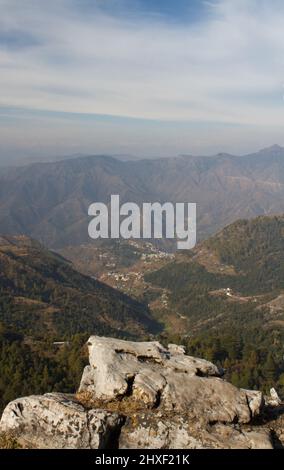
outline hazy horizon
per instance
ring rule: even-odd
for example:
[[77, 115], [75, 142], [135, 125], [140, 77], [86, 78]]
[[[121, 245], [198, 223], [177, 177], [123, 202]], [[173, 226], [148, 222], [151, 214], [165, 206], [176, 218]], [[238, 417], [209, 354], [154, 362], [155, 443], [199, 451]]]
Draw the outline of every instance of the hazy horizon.
[[282, 152], [284, 157], [284, 146], [280, 146], [279, 144], [273, 144], [267, 147], [254, 149], [250, 152], [241, 154], [236, 154], [220, 151], [215, 153], [199, 154], [157, 155], [140, 155], [100, 153], [90, 152], [92, 153], [65, 154], [59, 155], [33, 156], [25, 157], [21, 154], [19, 157], [9, 158], [0, 158], [0, 167], [8, 168], [10, 166], [24, 166], [36, 163], [48, 163], [66, 161], [81, 158], [94, 158], [99, 157], [116, 159], [126, 163], [142, 160], [152, 160], [159, 159], [191, 157], [196, 158], [211, 158], [218, 157], [218, 155], [226, 155], [237, 158], [240, 157], [240, 158], [256, 154], [267, 151], [270, 152]]

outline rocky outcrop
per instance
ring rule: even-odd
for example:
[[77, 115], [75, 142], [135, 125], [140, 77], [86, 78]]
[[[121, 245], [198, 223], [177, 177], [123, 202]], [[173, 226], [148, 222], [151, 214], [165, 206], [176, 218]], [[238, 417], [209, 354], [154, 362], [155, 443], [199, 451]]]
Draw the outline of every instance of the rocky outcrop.
[[212, 363], [186, 355], [182, 347], [170, 344], [167, 349], [157, 342], [130, 342], [109, 338], [92, 336], [88, 342], [90, 364], [84, 370], [77, 397], [57, 393], [21, 398], [10, 403], [4, 411], [0, 425], [0, 432], [12, 432], [24, 447], [53, 448], [107, 448], [111, 447], [130, 448], [273, 448], [272, 435], [268, 427], [252, 425], [254, 419], [262, 415], [264, 404], [262, 392], [239, 389], [222, 379], [222, 371]]
[[222, 371], [210, 362], [185, 355], [183, 349], [171, 344], [167, 350], [159, 342], [144, 343], [138, 343], [93, 336], [88, 341], [90, 365], [85, 368], [79, 390], [88, 392], [93, 399], [110, 400], [120, 399], [126, 396], [132, 396], [133, 400], [140, 401], [148, 408], [158, 408], [168, 412], [185, 413], [189, 416], [197, 418], [205, 416], [208, 422], [248, 423], [252, 417], [260, 413], [263, 402], [262, 392], [253, 392], [239, 389], [221, 379]]

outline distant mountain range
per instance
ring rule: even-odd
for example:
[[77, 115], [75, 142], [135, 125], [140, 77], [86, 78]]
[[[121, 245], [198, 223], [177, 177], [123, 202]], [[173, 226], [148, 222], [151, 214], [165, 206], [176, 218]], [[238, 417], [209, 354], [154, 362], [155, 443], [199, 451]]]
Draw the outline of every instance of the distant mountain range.
[[87, 230], [89, 219], [87, 213], [89, 204], [96, 201], [109, 203], [110, 194], [119, 194], [122, 202], [129, 201], [139, 203], [150, 201], [191, 202], [196, 202], [198, 211], [198, 238], [202, 239], [239, 218], [249, 218], [260, 215], [284, 213], [284, 147], [273, 146], [256, 153], [240, 157], [224, 154], [208, 157], [185, 156], [152, 160], [124, 161], [105, 156], [81, 157], [47, 163], [37, 163], [22, 167], [0, 169], [0, 227], [3, 234], [26, 234], [41, 241], [47, 246], [55, 248], [83, 243], [89, 240]]

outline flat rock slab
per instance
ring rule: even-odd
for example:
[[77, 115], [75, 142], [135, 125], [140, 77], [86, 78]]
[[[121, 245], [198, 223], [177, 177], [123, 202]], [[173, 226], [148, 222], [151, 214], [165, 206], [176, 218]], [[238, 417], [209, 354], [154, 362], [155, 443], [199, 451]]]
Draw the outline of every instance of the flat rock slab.
[[123, 427], [120, 436], [120, 448], [125, 449], [139, 448], [142, 449], [241, 449], [273, 449], [270, 433], [268, 430], [248, 431], [241, 430], [238, 426], [219, 424], [207, 426], [202, 423], [188, 421], [187, 417], [176, 415], [170, 417], [160, 416], [160, 417], [145, 413], [136, 416], [135, 420], [128, 420]]

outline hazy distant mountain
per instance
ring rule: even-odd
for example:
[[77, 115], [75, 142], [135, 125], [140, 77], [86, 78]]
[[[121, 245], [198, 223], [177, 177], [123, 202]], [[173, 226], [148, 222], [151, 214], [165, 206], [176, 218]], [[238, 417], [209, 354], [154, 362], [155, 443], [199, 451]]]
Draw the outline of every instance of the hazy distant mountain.
[[2, 233], [14, 234], [23, 233], [33, 237], [52, 247], [57, 247], [81, 243], [88, 240], [87, 228], [89, 219], [87, 213], [88, 205], [94, 201], [109, 202], [110, 194], [120, 194], [122, 201], [130, 201], [140, 203], [147, 201], [196, 202], [198, 206], [198, 237], [203, 238], [239, 218], [248, 218], [264, 214], [284, 213], [284, 148], [273, 146], [257, 153], [240, 157], [224, 154], [208, 157], [185, 156], [153, 160], [123, 161], [107, 156], [80, 157], [56, 162], [32, 164], [28, 166], [0, 170], [0, 225]]

